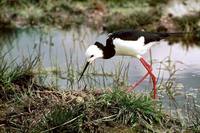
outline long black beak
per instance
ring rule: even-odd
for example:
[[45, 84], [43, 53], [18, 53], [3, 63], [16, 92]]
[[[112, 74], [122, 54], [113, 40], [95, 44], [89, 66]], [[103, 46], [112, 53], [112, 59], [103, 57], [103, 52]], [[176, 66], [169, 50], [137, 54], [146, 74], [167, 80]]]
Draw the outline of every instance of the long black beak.
[[90, 63], [88, 62], [87, 62], [84, 68], [78, 81], [79, 82], [83, 75], [85, 71]]

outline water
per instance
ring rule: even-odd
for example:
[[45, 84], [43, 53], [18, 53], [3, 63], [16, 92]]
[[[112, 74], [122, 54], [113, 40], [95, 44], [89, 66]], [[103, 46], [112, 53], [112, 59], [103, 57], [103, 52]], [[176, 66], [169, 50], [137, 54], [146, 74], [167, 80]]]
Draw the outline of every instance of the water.
[[[88, 46], [92, 44], [97, 40], [105, 37], [107, 33], [102, 34], [85, 27], [78, 30], [72, 29], [68, 31], [64, 31], [56, 29], [52, 29], [45, 31], [37, 29], [21, 29], [17, 30], [11, 35], [7, 35], [7, 38], [4, 36], [1, 40], [0, 48], [5, 52], [10, 50], [8, 57], [10, 61], [16, 58], [16, 62], [20, 62], [24, 57], [36, 56], [39, 54], [41, 57], [42, 66], [45, 68], [50, 68], [56, 65], [65, 71], [66, 64], [70, 63], [76, 66], [83, 67], [85, 60], [85, 51]], [[176, 66], [178, 70], [176, 75], [177, 81], [181, 83], [185, 86], [192, 88], [200, 88], [199, 80], [200, 82], [200, 59], [198, 58], [200, 55], [200, 47], [195, 45], [189, 48], [181, 44], [181, 42], [172, 44], [169, 45], [168, 41], [164, 40], [159, 44], [152, 47], [152, 56], [154, 64], [153, 66], [156, 76], [160, 71], [159, 66], [161, 61], [166, 62], [166, 57], [170, 56], [172, 63], [176, 63]], [[130, 67], [128, 79], [130, 83], [136, 80], [140, 77], [146, 73], [146, 71], [138, 60], [130, 57], [114, 57], [108, 60], [98, 59], [92, 66], [100, 70], [102, 65], [107, 73], [113, 73], [116, 66], [119, 62], [123, 61], [124, 66], [130, 65]], [[162, 71], [162, 78], [167, 79], [169, 76], [167, 71]], [[148, 53], [143, 56], [149, 61], [149, 53]], [[69, 62], [69, 59], [73, 61]], [[164, 68], [164, 65], [161, 66]]]
[[[68, 89], [76, 84], [78, 77], [75, 73], [81, 71], [85, 63], [85, 51], [88, 46], [94, 43], [96, 39], [101, 39], [105, 37], [107, 33], [103, 33], [99, 38], [100, 33], [86, 27], [83, 27], [79, 29], [73, 29], [66, 31], [55, 29], [48, 29], [44, 30], [27, 28], [29, 29], [19, 29], [8, 33], [10, 34], [1, 33], [0, 43], [1, 53], [9, 52], [6, 56], [8, 62], [15, 60], [18, 64], [25, 58], [35, 57], [39, 55], [40, 57], [39, 69], [34, 70], [37, 75], [44, 78], [46, 84], [54, 84], [62, 89]], [[175, 96], [175, 100], [178, 101], [176, 106], [171, 101], [165, 90], [159, 90], [159, 96], [162, 101], [165, 108], [167, 109], [171, 108], [175, 109], [180, 108], [185, 110], [189, 107], [185, 105], [191, 98], [195, 99], [196, 104], [200, 104], [200, 58], [200, 47], [196, 45], [188, 46], [187, 47], [180, 42], [171, 44], [168, 41], [164, 40], [160, 42], [161, 43], [151, 48], [152, 53], [153, 69], [155, 75], [159, 76], [159, 80], [158, 85], [168, 80], [170, 75], [169, 72], [173, 72], [173, 70], [177, 70], [172, 79], [174, 83], [172, 90]], [[147, 72], [139, 61], [130, 57], [123, 57], [119, 56], [106, 60], [100, 59], [90, 66], [90, 68], [86, 73], [90, 78], [83, 77], [82, 89], [85, 84], [87, 84], [89, 88], [95, 86], [101, 88], [106, 88], [111, 87], [114, 83], [126, 80], [130, 84], [138, 80]], [[145, 93], [149, 93], [152, 89], [151, 81], [150, 83], [148, 78], [134, 91]], [[116, 81], [114, 80], [115, 74], [122, 68], [122, 73], [119, 77], [120, 79]], [[149, 52], [143, 56], [149, 61]], [[40, 71], [44, 71], [46, 72], [41, 74]], [[166, 70], [167, 67], [170, 70]]]

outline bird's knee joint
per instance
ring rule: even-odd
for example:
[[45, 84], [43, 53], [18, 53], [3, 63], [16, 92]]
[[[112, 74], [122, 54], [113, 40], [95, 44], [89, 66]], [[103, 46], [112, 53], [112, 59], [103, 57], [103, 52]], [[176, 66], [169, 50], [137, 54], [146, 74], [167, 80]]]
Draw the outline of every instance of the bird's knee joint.
[[152, 80], [156, 82], [157, 80], [157, 79], [153, 74], [152, 76]]

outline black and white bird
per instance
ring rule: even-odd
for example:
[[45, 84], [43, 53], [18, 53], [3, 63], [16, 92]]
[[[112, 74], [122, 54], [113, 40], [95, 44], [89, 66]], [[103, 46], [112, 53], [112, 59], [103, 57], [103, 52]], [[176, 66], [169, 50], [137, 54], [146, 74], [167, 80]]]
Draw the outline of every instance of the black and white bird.
[[138, 59], [143, 65], [147, 72], [139, 81], [131, 86], [128, 90], [128, 91], [132, 91], [132, 89], [139, 85], [148, 75], [150, 75], [152, 80], [154, 93], [153, 98], [156, 98], [156, 84], [157, 80], [155, 75], [153, 74], [151, 65], [141, 56], [144, 54], [155, 44], [159, 43], [159, 41], [163, 39], [172, 35], [176, 35], [181, 33], [167, 33], [151, 32], [147, 32], [135, 30], [122, 30], [120, 31], [119, 31], [108, 34], [105, 44], [100, 43], [102, 42], [97, 41], [92, 45], [90, 45], [86, 51], [87, 62], [79, 79], [80, 80], [88, 66], [90, 64], [95, 60], [99, 58], [108, 59], [113, 58], [111, 57], [119, 55], [122, 56], [130, 56]]

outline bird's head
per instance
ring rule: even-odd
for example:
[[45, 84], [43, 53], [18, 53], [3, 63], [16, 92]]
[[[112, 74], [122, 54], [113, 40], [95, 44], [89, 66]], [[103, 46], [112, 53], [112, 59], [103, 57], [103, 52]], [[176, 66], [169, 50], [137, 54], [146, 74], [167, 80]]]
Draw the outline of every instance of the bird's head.
[[90, 64], [95, 60], [99, 58], [103, 58], [103, 49], [102, 49], [96, 45], [92, 45], [88, 47], [85, 54], [87, 59], [87, 62], [79, 79], [80, 80], [83, 75], [85, 71], [89, 65]]
[[87, 49], [85, 54], [87, 59], [87, 62], [92, 63], [95, 59], [100, 58], [104, 57], [103, 56], [103, 50], [101, 49], [96, 45], [92, 45], [87, 48], [89, 49]]

